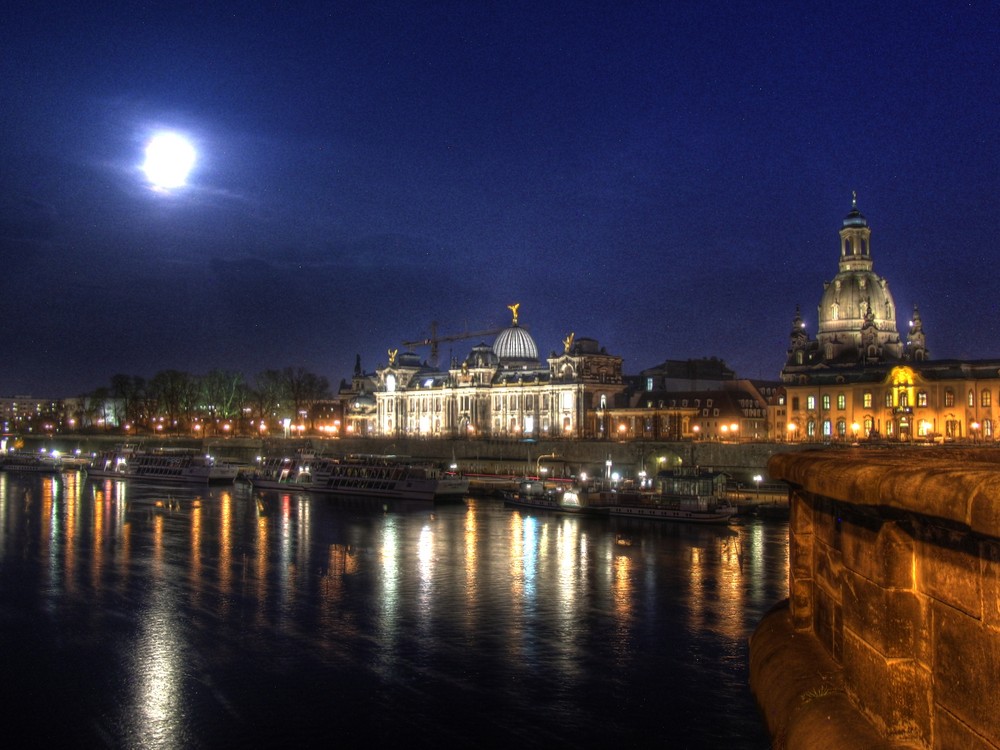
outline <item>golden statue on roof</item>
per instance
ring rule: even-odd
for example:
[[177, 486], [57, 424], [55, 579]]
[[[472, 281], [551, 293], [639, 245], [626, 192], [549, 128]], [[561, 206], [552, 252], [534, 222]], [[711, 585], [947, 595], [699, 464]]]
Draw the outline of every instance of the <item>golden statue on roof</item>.
[[508, 309], [512, 312], [513, 318], [513, 325], [518, 325], [518, 309], [521, 303], [515, 303], [511, 305], [508, 305]]
[[574, 340], [575, 332], [570, 332], [568, 336], [563, 340], [564, 348], [564, 353], [569, 354]]
[[398, 353], [398, 348], [396, 349], [391, 349], [387, 351], [389, 359], [389, 366], [393, 366], [395, 364], [395, 360]]

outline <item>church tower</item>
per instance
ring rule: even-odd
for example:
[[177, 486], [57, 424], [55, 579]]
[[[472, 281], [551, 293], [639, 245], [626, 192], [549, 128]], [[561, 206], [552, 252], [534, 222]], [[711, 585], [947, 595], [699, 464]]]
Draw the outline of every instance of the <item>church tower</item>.
[[926, 339], [923, 331], [921, 318], [917, 305], [915, 304], [907, 338], [905, 354], [905, 360], [913, 362], [920, 362], [929, 358], [929, 353], [926, 346]]
[[871, 230], [865, 217], [858, 209], [855, 193], [851, 210], [843, 220], [840, 235], [839, 271], [832, 281], [827, 282], [818, 308], [817, 359], [828, 365], [840, 365], [897, 361], [903, 357], [903, 346], [896, 326], [895, 305], [886, 280], [874, 273], [870, 242]]

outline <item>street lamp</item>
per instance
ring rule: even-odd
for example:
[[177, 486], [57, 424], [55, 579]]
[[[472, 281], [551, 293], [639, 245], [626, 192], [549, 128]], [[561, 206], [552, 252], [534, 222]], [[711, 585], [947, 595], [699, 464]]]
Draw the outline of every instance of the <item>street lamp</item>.
[[978, 432], [980, 428], [980, 423], [977, 421], [973, 421], [970, 425], [971, 430], [972, 434], [972, 438], [974, 443], [978, 442]]
[[760, 484], [763, 478], [761, 474], [755, 474], [752, 478], [756, 486], [756, 494], [759, 501], [759, 492]]

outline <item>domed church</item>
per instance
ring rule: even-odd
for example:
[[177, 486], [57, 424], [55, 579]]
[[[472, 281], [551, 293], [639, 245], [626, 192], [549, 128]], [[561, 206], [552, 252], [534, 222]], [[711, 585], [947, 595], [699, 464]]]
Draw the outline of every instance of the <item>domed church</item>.
[[775, 432], [789, 441], [846, 442], [868, 440], [944, 442], [953, 441], [992, 442], [997, 439], [1000, 397], [1000, 360], [930, 360], [919, 310], [914, 306], [905, 341], [901, 340], [897, 327], [896, 304], [886, 280], [874, 273], [871, 243], [871, 229], [854, 196], [851, 209], [839, 228], [840, 246], [838, 273], [824, 286], [817, 312], [818, 328], [815, 340], [808, 335], [801, 314], [796, 310], [781, 379], [785, 391], [777, 403], [784, 425], [775, 425]]
[[[852, 198], [852, 209], [843, 220], [840, 235], [839, 271], [832, 281], [826, 282], [817, 311], [818, 329], [815, 341], [809, 338], [798, 309], [794, 317], [785, 372], [789, 374], [803, 368], [850, 366], [925, 359], [927, 355], [919, 322], [911, 325], [910, 336], [906, 346], [901, 341], [896, 322], [896, 306], [887, 281], [874, 272], [871, 251], [871, 230], [865, 217], [858, 209], [856, 195]], [[919, 315], [915, 310], [914, 321], [919, 321]]]

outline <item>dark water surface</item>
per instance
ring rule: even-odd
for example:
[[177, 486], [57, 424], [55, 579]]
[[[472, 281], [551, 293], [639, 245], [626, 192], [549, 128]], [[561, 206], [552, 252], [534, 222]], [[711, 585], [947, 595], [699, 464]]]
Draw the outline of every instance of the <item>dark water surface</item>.
[[587, 518], [510, 510], [493, 499], [419, 509], [347, 507], [323, 497], [253, 492], [244, 484], [208, 490], [89, 480], [70, 472], [53, 478], [0, 474], [0, 636], [4, 657], [0, 693], [8, 737], [23, 737], [25, 746], [154, 748], [343, 746], [560, 747], [766, 748], [770, 745], [747, 686], [747, 637], [764, 612], [787, 593], [787, 524], [752, 521], [725, 530], [643, 520]]

